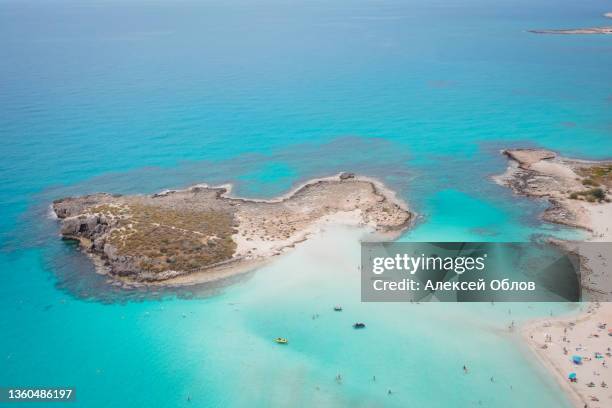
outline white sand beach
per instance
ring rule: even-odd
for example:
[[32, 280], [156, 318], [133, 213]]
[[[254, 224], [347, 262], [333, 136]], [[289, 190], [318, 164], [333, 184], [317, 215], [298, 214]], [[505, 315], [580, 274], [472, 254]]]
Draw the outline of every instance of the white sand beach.
[[[558, 381], [567, 392], [576, 407], [606, 408], [612, 405], [612, 368], [610, 368], [612, 339], [608, 332], [612, 327], [612, 303], [602, 303], [596, 302], [585, 304], [579, 314], [568, 317], [540, 320], [529, 323], [522, 329], [522, 336], [538, 358], [553, 374]], [[577, 382], [571, 382], [569, 378], [570, 373], [576, 373]], [[581, 364], [576, 364], [572, 360], [575, 355], [581, 358]]]

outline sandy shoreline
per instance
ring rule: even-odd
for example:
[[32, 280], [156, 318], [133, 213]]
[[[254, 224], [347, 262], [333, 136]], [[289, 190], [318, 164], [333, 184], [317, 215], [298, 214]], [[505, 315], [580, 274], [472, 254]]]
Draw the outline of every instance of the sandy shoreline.
[[[574, 406], [581, 408], [586, 407], [598, 407], [605, 408], [612, 403], [611, 383], [612, 379], [612, 369], [608, 366], [611, 356], [606, 354], [612, 345], [611, 338], [608, 334], [608, 330], [612, 325], [612, 303], [585, 303], [576, 314], [564, 317], [541, 319], [528, 322], [521, 329], [521, 336], [541, 364], [552, 373], [559, 384], [566, 392]], [[583, 359], [581, 365], [573, 364], [572, 358], [575, 354]], [[576, 373], [578, 382], [571, 383], [568, 378], [569, 373]], [[595, 358], [595, 352], [601, 353], [602, 358]], [[602, 388], [602, 382], [608, 385]]]
[[[583, 292], [590, 301], [583, 303], [576, 314], [555, 318], [538, 319], [525, 323], [521, 329], [521, 336], [537, 358], [554, 376], [576, 407], [606, 407], [612, 405], [612, 368], [608, 367], [612, 359], [612, 337], [608, 335], [612, 325], [612, 303], [608, 302], [612, 290], [610, 268], [611, 253], [603, 251], [596, 246], [590, 255], [581, 254], [587, 272], [582, 279]], [[589, 242], [612, 243], [612, 202], [590, 202], [584, 199], [570, 199], [571, 193], [585, 189], [584, 178], [585, 170], [594, 166], [607, 165], [611, 162], [594, 162], [562, 158], [550, 151], [529, 149], [504, 151], [512, 162], [504, 175], [496, 177], [496, 181], [513, 189], [516, 193], [548, 200], [550, 205], [542, 217], [547, 221], [572, 226], [590, 232]], [[577, 382], [569, 382], [569, 373], [576, 373]], [[574, 354], [582, 359], [581, 364], [575, 364], [572, 360]], [[609, 187], [603, 183], [604, 190]]]

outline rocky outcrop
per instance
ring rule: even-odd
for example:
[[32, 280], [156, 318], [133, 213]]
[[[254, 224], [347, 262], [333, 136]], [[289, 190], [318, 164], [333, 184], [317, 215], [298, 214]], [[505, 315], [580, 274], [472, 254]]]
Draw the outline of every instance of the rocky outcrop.
[[512, 189], [516, 194], [547, 199], [550, 204], [543, 214], [543, 219], [550, 222], [591, 230], [589, 215], [589, 211], [594, 204], [609, 202], [608, 194], [612, 183], [612, 163], [603, 161], [599, 162], [569, 159], [558, 156], [555, 152], [541, 149], [512, 149], [501, 152], [510, 159], [510, 166], [505, 174], [495, 177], [497, 182]]

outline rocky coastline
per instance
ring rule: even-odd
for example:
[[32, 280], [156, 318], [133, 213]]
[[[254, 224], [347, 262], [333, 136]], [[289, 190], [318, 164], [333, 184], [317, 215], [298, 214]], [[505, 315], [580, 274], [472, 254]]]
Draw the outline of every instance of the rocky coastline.
[[[610, 200], [610, 190], [612, 186], [612, 161], [589, 161], [564, 158], [552, 151], [537, 149], [516, 149], [502, 151], [510, 160], [510, 166], [503, 175], [495, 177], [497, 182], [512, 189], [517, 194], [547, 200], [550, 204], [542, 216], [546, 221], [580, 228], [588, 232], [586, 243], [557, 240], [553, 242], [569, 251], [576, 251], [580, 254], [582, 275], [581, 280], [584, 301], [581, 305], [581, 312], [573, 315], [554, 318], [539, 319], [526, 323], [521, 329], [521, 337], [537, 358], [566, 392], [576, 408], [608, 406], [612, 396], [607, 384], [612, 383], [612, 372], [603, 360], [610, 358], [608, 328], [612, 326], [612, 276], [610, 264], [612, 253], [610, 249], [612, 238], [612, 204]], [[584, 357], [584, 363], [577, 365], [571, 359], [572, 354]], [[569, 382], [568, 374], [573, 372], [578, 377], [576, 382]]]
[[591, 161], [571, 159], [562, 157], [551, 151], [540, 149], [512, 149], [501, 152], [511, 161], [507, 170], [503, 175], [493, 177], [498, 183], [510, 188], [517, 194], [548, 200], [549, 206], [541, 216], [545, 221], [583, 229], [594, 233], [599, 225], [594, 225], [595, 215], [603, 211], [607, 212], [610, 208], [610, 190], [612, 186], [612, 161]]

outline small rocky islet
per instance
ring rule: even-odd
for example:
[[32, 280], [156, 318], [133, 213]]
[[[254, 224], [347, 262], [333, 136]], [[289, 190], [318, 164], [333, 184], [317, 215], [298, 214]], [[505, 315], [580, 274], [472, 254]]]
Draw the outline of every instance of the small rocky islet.
[[61, 235], [64, 239], [77, 240], [81, 249], [90, 255], [99, 271], [127, 285], [136, 284], [188, 284], [210, 281], [250, 270], [273, 257], [286, 251], [313, 235], [326, 223], [335, 223], [364, 226], [387, 236], [397, 235], [408, 227], [414, 217], [404, 203], [377, 181], [358, 177], [351, 173], [343, 173], [336, 176], [309, 181], [289, 194], [276, 200], [255, 200], [229, 197], [230, 187], [195, 186], [184, 190], [174, 190], [151, 195], [117, 195], [101, 193], [55, 200], [52, 207], [61, 224]]

